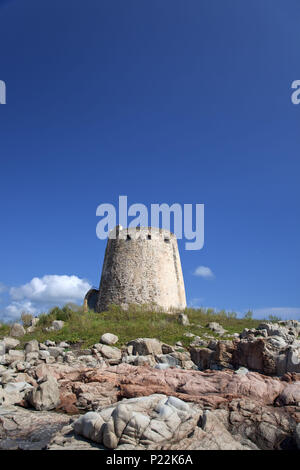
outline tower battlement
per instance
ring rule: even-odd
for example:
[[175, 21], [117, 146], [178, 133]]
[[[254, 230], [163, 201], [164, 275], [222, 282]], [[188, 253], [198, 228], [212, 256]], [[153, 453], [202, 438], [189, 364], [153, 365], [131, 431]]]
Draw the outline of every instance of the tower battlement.
[[162, 239], [167, 242], [173, 239], [176, 241], [176, 236], [171, 232], [167, 230], [159, 228], [151, 227], [138, 227], [124, 228], [121, 226], [117, 226], [109, 233], [109, 239], [134, 240], [155, 240]]

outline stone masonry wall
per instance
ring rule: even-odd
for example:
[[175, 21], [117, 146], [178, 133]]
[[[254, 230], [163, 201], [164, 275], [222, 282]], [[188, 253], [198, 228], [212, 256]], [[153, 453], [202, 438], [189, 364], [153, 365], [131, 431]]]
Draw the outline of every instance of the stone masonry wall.
[[183, 277], [177, 242], [175, 235], [166, 230], [149, 227], [122, 229], [117, 227], [117, 239], [108, 239], [103, 267], [96, 310], [100, 312], [106, 309], [108, 305], [112, 303], [120, 305], [126, 308], [129, 304], [149, 304], [153, 303], [167, 310], [171, 308], [182, 309], [186, 308], [186, 301]]

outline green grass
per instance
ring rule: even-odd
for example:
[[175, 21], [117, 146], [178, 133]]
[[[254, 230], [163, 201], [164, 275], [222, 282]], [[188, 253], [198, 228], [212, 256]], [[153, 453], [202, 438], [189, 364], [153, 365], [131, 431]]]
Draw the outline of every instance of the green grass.
[[[186, 309], [185, 311], [192, 325], [188, 326], [183, 326], [178, 323], [177, 314], [168, 314], [151, 310], [145, 306], [131, 306], [128, 311], [123, 311], [118, 307], [112, 305], [108, 311], [100, 314], [91, 311], [83, 314], [82, 310], [75, 311], [67, 307], [61, 309], [56, 307], [47, 314], [40, 315], [40, 320], [34, 332], [19, 338], [22, 346], [26, 342], [33, 339], [43, 342], [48, 339], [56, 342], [66, 341], [72, 344], [80, 343], [82, 349], [98, 343], [102, 334], [108, 332], [115, 334], [119, 337], [119, 342], [115, 345], [118, 347], [123, 346], [129, 341], [139, 337], [149, 337], [156, 338], [173, 346], [177, 341], [181, 341], [184, 346], [188, 346], [193, 339], [183, 336], [187, 331], [202, 337], [204, 333], [219, 337], [205, 327], [208, 322], [215, 321], [221, 324], [231, 334], [236, 332], [240, 333], [245, 328], [256, 328], [261, 320], [245, 319], [237, 319], [235, 314], [202, 309]], [[45, 327], [50, 326], [54, 319], [66, 321], [63, 329], [59, 331], [46, 332]], [[0, 338], [9, 334], [9, 325], [3, 325], [0, 329]]]
[[9, 334], [10, 329], [10, 325], [5, 324], [1, 324], [0, 327], [0, 338], [6, 336], [10, 335]]

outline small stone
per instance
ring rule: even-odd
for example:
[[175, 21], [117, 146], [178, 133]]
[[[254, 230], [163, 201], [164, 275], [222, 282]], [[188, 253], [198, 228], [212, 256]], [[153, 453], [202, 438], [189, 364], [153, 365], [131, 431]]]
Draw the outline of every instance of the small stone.
[[171, 346], [165, 343], [163, 343], [162, 346], [162, 353], [165, 354], [169, 354], [174, 352], [175, 351], [174, 347]]
[[234, 373], [240, 375], [244, 375], [248, 374], [249, 370], [245, 367], [240, 367], [240, 368], [234, 371]]
[[101, 336], [100, 343], [108, 345], [111, 345], [117, 343], [119, 339], [118, 336], [115, 335], [110, 333], [106, 333]]
[[27, 362], [34, 361], [38, 360], [39, 358], [39, 351], [32, 351], [34, 352], [27, 353], [26, 356], [26, 360]]
[[62, 329], [64, 325], [64, 321], [59, 320], [55, 320], [52, 322], [52, 326], [55, 331], [61, 330]]
[[66, 342], [60, 342], [58, 345], [58, 347], [63, 348], [68, 348], [71, 346]]
[[64, 349], [63, 348], [50, 346], [48, 349], [48, 351], [52, 357], [56, 358], [64, 353]]
[[214, 332], [219, 335], [223, 335], [227, 332], [226, 331], [219, 323], [215, 322], [211, 322], [206, 325], [207, 329], [208, 328]]
[[31, 326], [27, 328], [26, 332], [29, 333], [33, 333], [36, 329], [36, 327], [35, 326]]
[[160, 363], [156, 365], [155, 368], [156, 369], [161, 370], [165, 370], [169, 368], [170, 368], [170, 364], [166, 363]]
[[168, 354], [164, 354], [160, 355], [155, 355], [156, 359], [159, 363], [163, 363], [167, 364], [171, 367], [175, 367], [178, 365], [180, 365], [180, 363], [178, 359], [172, 355]]
[[195, 334], [188, 332], [184, 333], [184, 336], [189, 337], [192, 337], [190, 338], [195, 337]]
[[186, 326], [190, 325], [189, 319], [187, 315], [182, 313], [178, 315], [178, 321], [181, 325]]

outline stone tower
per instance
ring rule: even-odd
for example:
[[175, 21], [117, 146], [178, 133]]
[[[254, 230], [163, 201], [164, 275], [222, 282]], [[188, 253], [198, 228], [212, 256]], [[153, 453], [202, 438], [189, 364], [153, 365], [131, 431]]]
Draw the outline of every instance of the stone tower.
[[[114, 230], [114, 239], [110, 236], [107, 243], [99, 291], [95, 296], [95, 291], [91, 293], [96, 311], [100, 312], [106, 310], [109, 304], [116, 304], [126, 308], [130, 304], [154, 304], [168, 311], [172, 309], [181, 310], [186, 307], [186, 300], [183, 276], [177, 243], [176, 236], [167, 230], [150, 227], [123, 228], [118, 225]], [[87, 298], [85, 303], [89, 304]]]

